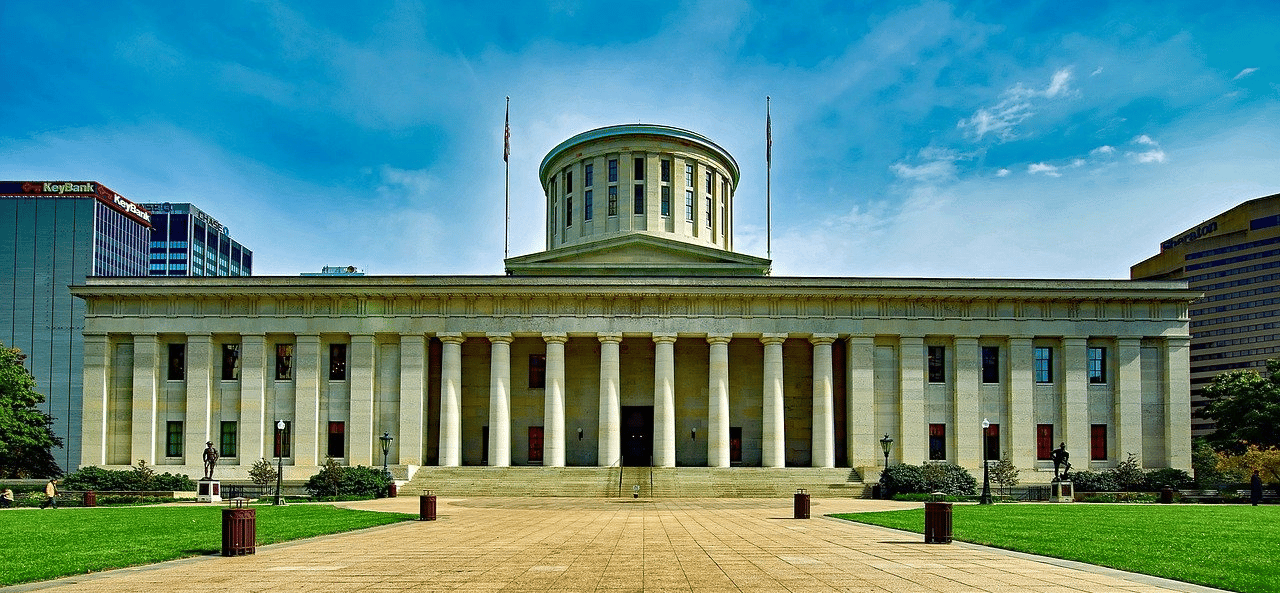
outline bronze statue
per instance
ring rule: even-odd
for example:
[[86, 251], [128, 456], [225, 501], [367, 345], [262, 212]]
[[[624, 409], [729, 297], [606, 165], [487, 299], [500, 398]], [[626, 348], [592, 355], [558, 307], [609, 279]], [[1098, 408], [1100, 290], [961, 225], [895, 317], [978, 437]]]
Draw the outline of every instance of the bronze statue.
[[206, 448], [203, 453], [205, 479], [212, 479], [212, 474], [217, 461], [219, 457], [218, 451], [213, 447], [213, 443], [209, 441]]
[[[1054, 464], [1055, 480], [1065, 479], [1072, 466], [1069, 462], [1069, 454], [1066, 450], [1065, 446], [1065, 442], [1061, 442], [1059, 448], [1052, 451], [1050, 458]], [[1059, 470], [1060, 466], [1065, 466], [1062, 470], [1060, 475]]]

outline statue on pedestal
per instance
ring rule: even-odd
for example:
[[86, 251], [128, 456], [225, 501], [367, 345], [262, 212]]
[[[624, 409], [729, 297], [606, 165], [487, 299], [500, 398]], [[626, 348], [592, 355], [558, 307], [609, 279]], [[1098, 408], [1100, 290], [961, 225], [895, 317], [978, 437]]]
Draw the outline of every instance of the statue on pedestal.
[[213, 447], [213, 443], [209, 441], [203, 453], [204, 471], [204, 479], [212, 479], [212, 474], [217, 462], [219, 455], [218, 451]]
[[[1066, 480], [1069, 472], [1072, 466], [1069, 462], [1069, 454], [1065, 447], [1065, 442], [1061, 442], [1059, 448], [1052, 451], [1050, 458], [1054, 465], [1055, 476], [1053, 480]], [[1060, 467], [1062, 468], [1060, 473]]]

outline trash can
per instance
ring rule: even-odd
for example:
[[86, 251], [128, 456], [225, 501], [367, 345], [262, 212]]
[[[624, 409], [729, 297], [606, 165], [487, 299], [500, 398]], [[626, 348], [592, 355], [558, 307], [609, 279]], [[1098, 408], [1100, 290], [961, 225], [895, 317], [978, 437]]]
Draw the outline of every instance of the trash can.
[[247, 498], [235, 498], [230, 500], [230, 507], [222, 510], [222, 556], [233, 556], [254, 554], [256, 549], [256, 509], [246, 508]]
[[1174, 497], [1174, 492], [1172, 488], [1168, 487], [1164, 487], [1161, 491], [1160, 498], [1160, 502], [1163, 504], [1169, 504], [1173, 503]]
[[85, 491], [83, 495], [83, 506], [88, 507], [96, 507], [96, 492], [91, 490], [89, 491]]
[[429, 490], [420, 495], [420, 521], [432, 521], [436, 520], [436, 497], [432, 491]]
[[946, 502], [925, 502], [925, 543], [952, 543], [952, 503]]
[[388, 497], [393, 498], [397, 497], [398, 487], [393, 481], [389, 486], [388, 491]]
[[798, 489], [794, 496], [794, 519], [809, 519], [811, 510], [810, 495], [803, 489]]

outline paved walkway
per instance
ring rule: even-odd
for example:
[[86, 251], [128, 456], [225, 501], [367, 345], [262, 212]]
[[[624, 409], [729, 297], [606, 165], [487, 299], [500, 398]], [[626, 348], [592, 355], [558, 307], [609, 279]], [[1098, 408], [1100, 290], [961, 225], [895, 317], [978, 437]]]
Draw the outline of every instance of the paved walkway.
[[[910, 593], [915, 592], [1206, 592], [1212, 589], [1107, 569], [964, 544], [926, 545], [919, 535], [819, 517], [826, 513], [911, 508], [919, 504], [845, 499], [813, 499], [813, 520], [793, 520], [790, 499], [718, 499], [650, 501], [548, 498], [440, 499], [437, 522], [409, 522], [368, 530], [258, 548], [255, 556], [229, 558], [209, 556], [9, 588], [2, 591], [56, 591], [202, 593], [213, 591], [569, 591], [798, 592], [841, 591]], [[399, 498], [345, 504], [356, 508], [417, 513], [418, 497]]]

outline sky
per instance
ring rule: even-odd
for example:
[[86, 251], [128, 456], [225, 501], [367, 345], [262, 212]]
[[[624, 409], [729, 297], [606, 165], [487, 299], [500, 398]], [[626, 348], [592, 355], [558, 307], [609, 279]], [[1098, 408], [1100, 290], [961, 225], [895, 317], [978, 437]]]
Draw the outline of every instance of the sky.
[[[544, 203], [536, 172], [545, 153], [566, 138], [596, 127], [639, 122], [676, 126], [704, 134], [735, 156], [743, 172], [735, 197], [735, 251], [772, 259], [775, 276], [1067, 278], [1127, 278], [1130, 266], [1157, 253], [1160, 242], [1244, 201], [1280, 192], [1280, 4], [1273, 2], [1059, 2], [591, 2], [150, 2], [0, 1], [0, 78], [0, 180], [95, 180], [136, 202], [192, 202], [231, 228], [231, 236], [255, 252], [254, 275], [291, 275], [351, 264], [371, 275], [502, 274], [505, 244], [511, 257], [545, 250]], [[504, 237], [503, 125], [506, 97], [510, 97], [510, 227]], [[770, 96], [773, 145], [770, 222], [766, 222], [765, 99]]]

